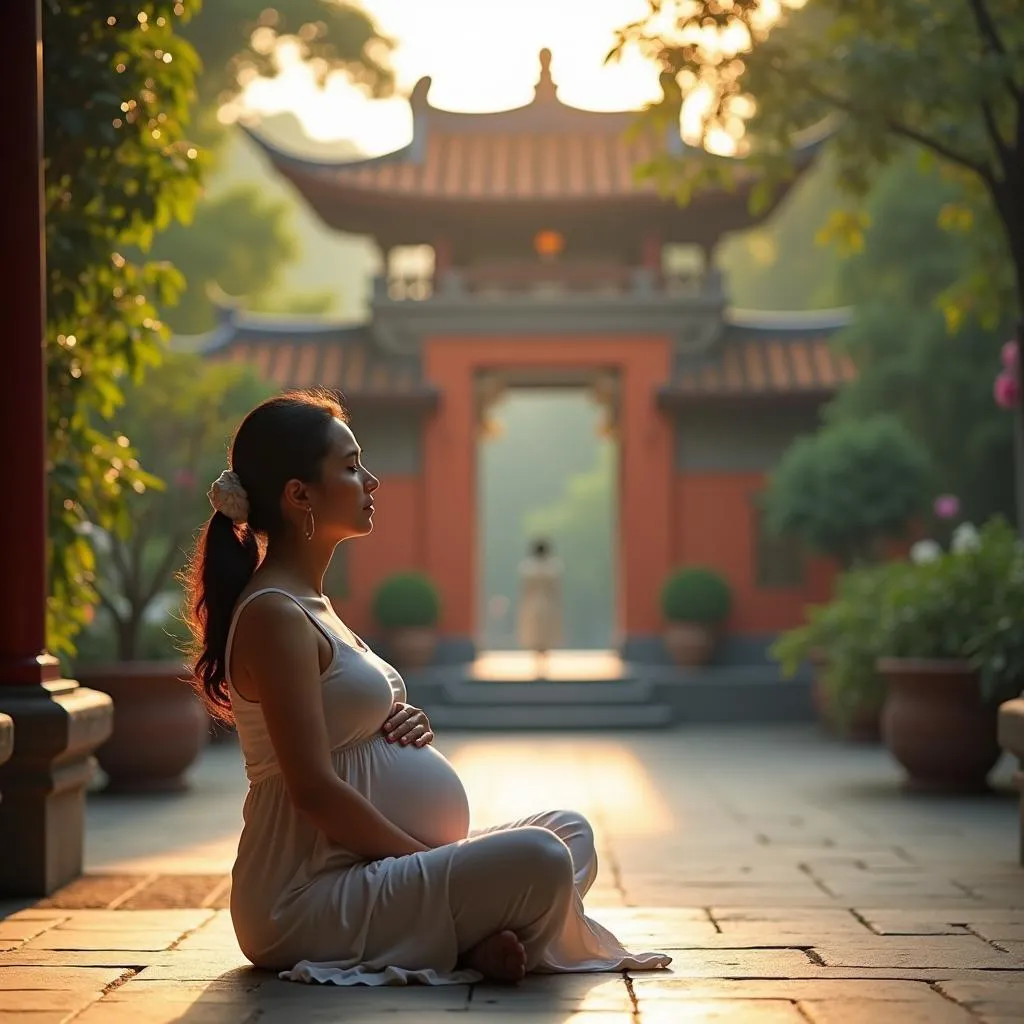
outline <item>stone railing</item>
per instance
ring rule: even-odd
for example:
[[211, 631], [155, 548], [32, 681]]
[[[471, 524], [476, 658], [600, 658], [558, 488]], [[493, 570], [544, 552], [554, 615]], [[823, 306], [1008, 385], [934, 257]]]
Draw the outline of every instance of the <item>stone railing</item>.
[[648, 296], [694, 297], [708, 294], [722, 285], [716, 274], [702, 275], [659, 272], [646, 268], [595, 264], [525, 264], [500, 267], [474, 267], [445, 270], [433, 275], [393, 273], [376, 277], [373, 283], [374, 302], [426, 301], [437, 298], [453, 301], [477, 302], [498, 299], [547, 300], [580, 296], [632, 299]]

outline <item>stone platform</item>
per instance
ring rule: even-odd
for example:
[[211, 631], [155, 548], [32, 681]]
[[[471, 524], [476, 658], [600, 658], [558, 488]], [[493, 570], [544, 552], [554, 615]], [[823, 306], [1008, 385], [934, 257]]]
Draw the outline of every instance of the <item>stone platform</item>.
[[634, 948], [668, 950], [675, 959], [668, 972], [531, 978], [515, 988], [482, 985], [435, 989], [331, 989], [286, 983], [248, 967], [235, 944], [225, 906], [244, 788], [236, 747], [212, 747], [197, 768], [189, 794], [157, 798], [90, 796], [87, 848], [89, 876], [44, 901], [4, 905], [0, 929], [0, 1022], [96, 1024], [370, 1022], [545, 1024], [1017, 1024], [1024, 1019], [1024, 870], [1016, 863], [1017, 821], [1009, 758], [994, 772], [992, 795], [969, 799], [924, 798], [904, 793], [897, 770], [880, 748], [842, 746], [806, 728], [709, 728], [598, 734], [442, 734], [439, 744], [467, 782], [477, 826], [510, 819], [545, 806], [575, 806], [594, 823], [602, 867], [587, 909]]
[[521, 651], [487, 651], [468, 664], [442, 665], [404, 674], [411, 700], [425, 708], [439, 728], [483, 730], [568, 730], [664, 728], [682, 723], [771, 722], [809, 722], [813, 715], [808, 678], [781, 680], [777, 666], [768, 663], [715, 665], [697, 669], [679, 669], [672, 666], [625, 661], [614, 651], [560, 651], [551, 654], [543, 678], [537, 678], [533, 656]]

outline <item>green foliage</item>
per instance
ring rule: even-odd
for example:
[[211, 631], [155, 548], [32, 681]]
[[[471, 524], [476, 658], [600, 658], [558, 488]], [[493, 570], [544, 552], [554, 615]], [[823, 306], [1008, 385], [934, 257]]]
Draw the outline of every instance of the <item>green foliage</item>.
[[[134, 657], [146, 661], [181, 659], [191, 644], [191, 637], [179, 616], [172, 613], [164, 616], [149, 615], [139, 624]], [[121, 641], [119, 628], [107, 611], [101, 608], [94, 619], [76, 638], [75, 666], [113, 662], [120, 659]]]
[[720, 623], [728, 617], [732, 603], [732, 594], [728, 582], [715, 570], [701, 566], [690, 566], [677, 569], [670, 574], [663, 584], [660, 599], [663, 614], [668, 621], [703, 623]]
[[970, 521], [982, 523], [996, 513], [1014, 517], [1014, 481], [1007, 471], [1013, 460], [1012, 419], [992, 401], [992, 380], [999, 363], [999, 348], [1010, 332], [1009, 324], [996, 331], [981, 326], [974, 315], [967, 317], [954, 335], [940, 306], [942, 296], [969, 270], [974, 257], [968, 240], [939, 226], [941, 210], [973, 208], [961, 182], [935, 172], [923, 172], [912, 158], [903, 158], [881, 176], [863, 209], [869, 221], [863, 251], [842, 265], [839, 277], [840, 298], [855, 307], [854, 322], [836, 341], [858, 366], [858, 379], [844, 386], [825, 413], [827, 421], [856, 421], [884, 412], [892, 413], [929, 452], [936, 491], [960, 495], [962, 514]]
[[87, 506], [98, 525], [111, 531], [126, 527], [129, 515], [125, 496], [144, 490], [152, 481], [142, 471], [126, 438], [105, 425], [121, 403], [123, 386], [159, 360], [164, 331], [155, 307], [172, 301], [181, 281], [170, 267], [126, 259], [125, 252], [147, 249], [155, 232], [188, 217], [198, 193], [202, 162], [186, 131], [197, 66], [196, 54], [175, 29], [200, 6], [196, 1], [152, 0], [134, 3], [48, 0], [43, 6], [45, 188], [48, 316], [46, 349], [50, 596], [48, 607], [48, 644], [55, 653], [67, 655], [97, 596], [93, 586], [96, 559], [83, 529]]
[[236, 97], [240, 78], [277, 76], [278, 68], [274, 53], [278, 42], [286, 40], [299, 44], [302, 59], [312, 67], [321, 86], [332, 72], [341, 71], [376, 96], [387, 96], [393, 87], [393, 76], [388, 62], [394, 43], [382, 35], [365, 9], [344, 0], [283, 0], [270, 6], [260, 0], [219, 0], [208, 3], [186, 31], [186, 36], [199, 53], [205, 72], [199, 84], [198, 101], [204, 128], [213, 131], [218, 107]]
[[[198, 77], [193, 113], [197, 134], [218, 164], [225, 158], [226, 128], [218, 117], [224, 105], [237, 98], [241, 83], [254, 76], [273, 77], [278, 73], [275, 52], [284, 40], [296, 45], [322, 85], [331, 73], [342, 72], [377, 96], [389, 94], [394, 84], [388, 61], [392, 44], [380, 34], [369, 15], [354, 4], [330, 0], [285, 0], [273, 7], [253, 0], [219, 0], [207, 4], [184, 32], [202, 60], [203, 74]], [[285, 268], [296, 260], [300, 249], [292, 227], [295, 202], [268, 200], [253, 183], [205, 197], [198, 205], [193, 223], [173, 226], [156, 240], [155, 255], [172, 263], [183, 275], [183, 290], [179, 301], [160, 308], [161, 315], [176, 334], [199, 334], [214, 327], [217, 313], [211, 296], [220, 293], [243, 299], [250, 308], [290, 308], [292, 303], [273, 302], [267, 297], [280, 285]], [[298, 306], [319, 313], [330, 305], [330, 299], [321, 294], [297, 297]]]
[[780, 634], [769, 650], [770, 656], [779, 663], [783, 676], [792, 677], [803, 662], [813, 660], [818, 661], [830, 705], [841, 728], [868, 709], [880, 709], [885, 697], [885, 683], [876, 670], [876, 661], [882, 653], [882, 638], [878, 626], [878, 607], [883, 594], [898, 576], [913, 568], [903, 562], [890, 562], [877, 565], [866, 565], [845, 572], [838, 578], [833, 598], [827, 604], [810, 607], [805, 624]]
[[982, 528], [976, 544], [950, 551], [895, 576], [881, 594], [878, 609], [879, 650], [886, 656], [921, 659], [967, 659], [981, 672], [983, 693], [994, 704], [1020, 693], [1024, 670], [1024, 546], [1006, 520], [996, 517]]
[[437, 623], [440, 612], [439, 595], [433, 582], [426, 574], [414, 571], [394, 573], [382, 582], [374, 594], [373, 613], [377, 622], [386, 629], [395, 629], [411, 627], [430, 627]]
[[126, 390], [125, 403], [114, 416], [114, 425], [122, 434], [132, 438], [142, 462], [156, 478], [156, 485], [124, 497], [126, 519], [119, 529], [101, 531], [94, 541], [99, 555], [95, 586], [103, 609], [116, 629], [119, 658], [130, 659], [142, 656], [141, 643], [146, 618], [152, 605], [173, 586], [175, 574], [181, 569], [195, 529], [210, 513], [206, 489], [225, 467], [230, 434], [247, 411], [274, 390], [242, 365], [210, 362], [194, 355], [168, 353], [160, 367]]
[[157, 238], [153, 251], [155, 256], [174, 265], [182, 274], [184, 289], [181, 298], [163, 311], [163, 317], [175, 334], [198, 334], [211, 330], [216, 324], [216, 311], [212, 298], [218, 292], [234, 297], [247, 297], [265, 292], [279, 282], [283, 266], [297, 256], [298, 244], [287, 224], [287, 208], [284, 203], [266, 200], [254, 184], [235, 187], [213, 199], [205, 198], [197, 203], [193, 223], [172, 225]]
[[841, 421], [794, 442], [784, 455], [770, 481], [766, 497], [766, 523], [773, 532], [797, 536], [811, 548], [839, 559], [845, 566], [872, 556], [879, 541], [902, 534], [911, 519], [923, 510], [929, 477], [927, 454], [894, 418], [881, 415], [861, 421]]
[[799, 310], [834, 307], [841, 304], [836, 292], [836, 277], [843, 258], [836, 246], [826, 244], [819, 231], [840, 211], [852, 214], [853, 204], [838, 188], [834, 160], [824, 159], [796, 184], [769, 219], [756, 228], [725, 236], [716, 251], [716, 261], [726, 277], [730, 301], [740, 308], [774, 310]]
[[[782, 20], [773, 25], [761, 0], [649, 0], [649, 15], [622, 29], [613, 57], [629, 43], [655, 60], [661, 68], [666, 97], [645, 116], [662, 126], [678, 119], [683, 100], [697, 88], [709, 90], [712, 98], [704, 122], [705, 138], [721, 130], [734, 135], [752, 97], [757, 112], [751, 123], [757, 159], [773, 182], [789, 174], [793, 133], [831, 114], [841, 182], [849, 189], [864, 194], [878, 169], [892, 161], [908, 143], [930, 159], [961, 173], [979, 195], [984, 194], [989, 211], [970, 233], [978, 257], [963, 282], [973, 284], [971, 303], [999, 314], [1024, 294], [1024, 225], [1019, 216], [1019, 184], [1024, 174], [1024, 24], [1018, 0], [864, 0], [781, 0]], [[694, 160], [662, 154], [661, 171], [693, 186]], [[716, 45], [715, 30], [727, 30], [738, 45]], [[718, 163], [708, 161], [703, 180], [722, 175]], [[944, 226], [962, 231], [964, 220], [946, 216]], [[1011, 253], [1011, 261], [991, 258], [999, 251]], [[983, 230], [988, 223], [998, 225], [996, 233]]]

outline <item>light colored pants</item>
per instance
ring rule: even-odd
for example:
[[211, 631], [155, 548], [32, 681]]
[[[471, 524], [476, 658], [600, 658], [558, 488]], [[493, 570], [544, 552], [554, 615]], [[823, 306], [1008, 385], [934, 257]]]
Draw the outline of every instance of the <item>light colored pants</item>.
[[598, 867], [593, 832], [587, 818], [573, 811], [560, 810], [540, 813], [520, 820], [475, 832], [454, 854], [449, 879], [449, 897], [460, 955], [484, 939], [506, 929], [515, 933], [526, 949], [527, 971], [535, 967], [548, 945], [562, 932], [575, 893], [584, 896], [594, 882]]

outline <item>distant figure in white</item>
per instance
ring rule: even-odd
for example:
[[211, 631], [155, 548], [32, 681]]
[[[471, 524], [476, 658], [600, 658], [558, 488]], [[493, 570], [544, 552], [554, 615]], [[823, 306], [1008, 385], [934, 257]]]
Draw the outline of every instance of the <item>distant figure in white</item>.
[[562, 581], [564, 568], [560, 559], [552, 553], [549, 543], [541, 538], [531, 542], [529, 555], [520, 562], [519, 571], [518, 637], [521, 648], [535, 652], [535, 674], [539, 679], [547, 676], [549, 652], [561, 643], [563, 634], [562, 613]]

